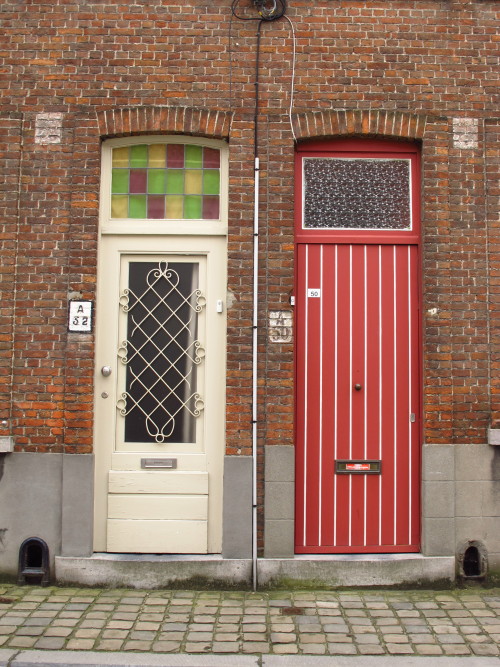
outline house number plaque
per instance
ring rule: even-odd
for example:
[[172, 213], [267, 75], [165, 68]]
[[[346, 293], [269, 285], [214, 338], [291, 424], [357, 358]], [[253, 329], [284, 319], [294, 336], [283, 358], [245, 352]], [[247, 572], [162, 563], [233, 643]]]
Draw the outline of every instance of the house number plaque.
[[71, 332], [86, 333], [92, 331], [92, 301], [69, 301], [69, 309], [68, 330]]

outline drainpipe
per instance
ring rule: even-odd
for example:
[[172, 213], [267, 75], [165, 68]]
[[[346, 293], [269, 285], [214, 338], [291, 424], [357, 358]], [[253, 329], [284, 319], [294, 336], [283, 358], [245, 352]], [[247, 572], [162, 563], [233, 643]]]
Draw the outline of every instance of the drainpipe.
[[259, 232], [259, 157], [254, 157], [254, 233], [253, 248], [253, 314], [252, 323], [253, 331], [252, 354], [252, 575], [253, 591], [257, 590], [257, 409], [258, 349], [258, 273], [259, 269], [258, 254]]
[[285, 15], [287, 5], [285, 0], [253, 0], [254, 4], [260, 15], [261, 19], [245, 19], [235, 12], [239, 0], [232, 0], [232, 13], [237, 18], [245, 20], [258, 20], [256, 53], [255, 86], [254, 135], [254, 200], [253, 249], [253, 297], [252, 338], [252, 575], [253, 591], [257, 589], [257, 448], [257, 414], [258, 410], [257, 399], [258, 361], [258, 282], [259, 263], [258, 259], [259, 229], [259, 169], [258, 146], [259, 80], [259, 66], [261, 29], [264, 22], [278, 19]]
[[253, 289], [252, 344], [252, 576], [253, 590], [257, 591], [257, 461], [257, 421], [258, 403], [257, 399], [258, 363], [258, 288], [259, 260], [258, 256], [259, 244], [259, 177], [258, 136], [259, 88], [259, 65], [261, 29], [264, 21], [260, 20], [258, 25], [257, 34], [255, 87], [254, 132], [254, 200], [253, 233]]

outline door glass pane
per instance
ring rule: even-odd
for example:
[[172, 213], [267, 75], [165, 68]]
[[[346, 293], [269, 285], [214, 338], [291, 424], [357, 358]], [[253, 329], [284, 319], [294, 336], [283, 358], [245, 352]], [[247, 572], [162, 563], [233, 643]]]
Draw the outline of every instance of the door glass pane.
[[199, 264], [195, 262], [130, 262], [129, 267], [129, 288], [122, 293], [119, 304], [127, 319], [127, 338], [119, 348], [118, 357], [127, 368], [125, 389], [118, 402], [118, 408], [125, 421], [125, 442], [192, 443], [196, 442], [196, 419], [204, 405], [197, 390], [197, 368], [204, 356], [204, 351], [198, 339], [198, 317], [205, 303], [199, 288]]
[[112, 216], [115, 218], [128, 218], [128, 196], [124, 195], [112, 195]]
[[129, 218], [146, 218], [146, 206], [147, 204], [146, 195], [131, 195], [129, 198]]
[[148, 177], [148, 193], [153, 194], [162, 194], [166, 192], [166, 170], [150, 170]]
[[133, 145], [130, 149], [130, 166], [134, 168], [147, 167], [148, 159], [148, 145]]
[[356, 158], [311, 158], [303, 159], [304, 206], [303, 217], [305, 228], [361, 229], [384, 229], [411, 230], [410, 161], [403, 159]]
[[[122, 195], [127, 198], [127, 203], [119, 205], [112, 199], [111, 218], [148, 219], [220, 219], [220, 204], [205, 206], [201, 198], [204, 195], [219, 200], [221, 187], [220, 170], [220, 150], [191, 144], [143, 144], [112, 149], [111, 195]], [[179, 195], [170, 202], [169, 195]], [[163, 195], [163, 203], [156, 198]], [[139, 199], [135, 195], [146, 195]]]

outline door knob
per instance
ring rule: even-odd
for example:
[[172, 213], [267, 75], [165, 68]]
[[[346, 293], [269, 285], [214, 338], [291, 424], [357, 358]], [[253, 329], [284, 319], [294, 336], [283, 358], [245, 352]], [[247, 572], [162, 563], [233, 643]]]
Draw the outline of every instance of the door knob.
[[101, 369], [101, 372], [104, 377], [106, 377], [110, 376], [112, 371], [111, 367], [107, 366], [103, 366]]
[[356, 391], [360, 391], [362, 389], [362, 385], [358, 383], [354, 385], [354, 387]]

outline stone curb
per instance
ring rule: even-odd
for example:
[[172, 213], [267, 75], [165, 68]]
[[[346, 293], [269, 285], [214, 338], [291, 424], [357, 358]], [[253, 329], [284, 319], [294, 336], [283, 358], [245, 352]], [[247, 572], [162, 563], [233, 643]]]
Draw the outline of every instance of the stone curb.
[[262, 667], [384, 667], [391, 663], [396, 667], [403, 665], [407, 667], [500, 667], [500, 658], [494, 657], [450, 657], [440, 656], [436, 657], [412, 656], [333, 656], [263, 656]]
[[[134, 654], [69, 651], [12, 651], [0, 649], [0, 667], [384, 667], [388, 664], [401, 665], [401, 656], [374, 656], [273, 656], [267, 655], [243, 656], [239, 654], [215, 655], [192, 655], [188, 654], [168, 655], [157, 655], [140, 653]], [[458, 657], [438, 657], [408, 656], [403, 658], [405, 667], [500, 667], [500, 657], [480, 657], [476, 656]]]
[[9, 667], [257, 667], [259, 659], [257, 656], [225, 655], [198, 655], [180, 654], [176, 655], [134, 654], [96, 652], [64, 651], [19, 651], [15, 657], [10, 656], [10, 660], [4, 661], [0, 652], [0, 665], [5, 665]]
[[5, 667], [9, 665], [9, 661], [19, 652], [15, 650], [4, 649], [0, 649], [0, 667]]

